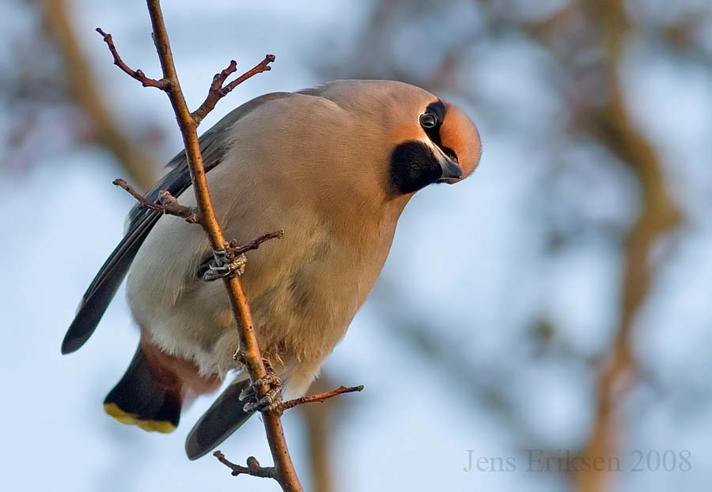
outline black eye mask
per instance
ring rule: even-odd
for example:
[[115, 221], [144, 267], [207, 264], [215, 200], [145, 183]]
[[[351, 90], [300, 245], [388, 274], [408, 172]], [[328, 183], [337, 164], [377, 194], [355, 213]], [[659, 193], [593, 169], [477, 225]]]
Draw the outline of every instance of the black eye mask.
[[[440, 129], [446, 113], [446, 109], [442, 101], [439, 100], [428, 105], [425, 112], [420, 116], [420, 123], [426, 133], [433, 143], [441, 147], [441, 142]], [[434, 125], [429, 124], [434, 120]]]
[[435, 144], [449, 157], [456, 162], [459, 162], [456, 153], [450, 148], [443, 145], [440, 132], [446, 113], [446, 108], [443, 102], [439, 100], [428, 105], [425, 112], [420, 117], [420, 123], [430, 140]]

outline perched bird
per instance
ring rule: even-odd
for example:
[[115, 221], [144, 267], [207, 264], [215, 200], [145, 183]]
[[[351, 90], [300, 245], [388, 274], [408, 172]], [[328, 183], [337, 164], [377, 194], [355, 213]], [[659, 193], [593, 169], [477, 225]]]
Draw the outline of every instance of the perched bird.
[[[227, 237], [245, 243], [268, 231], [284, 229], [284, 239], [267, 243], [251, 255], [242, 282], [251, 305], [260, 348], [284, 384], [285, 397], [302, 396], [366, 298], [386, 260], [399, 216], [414, 193], [432, 183], [456, 183], [471, 174], [480, 160], [481, 146], [477, 128], [462, 111], [418, 87], [397, 81], [338, 81], [293, 93], [272, 93], [257, 98], [235, 109], [200, 138], [216, 212]], [[182, 406], [196, 395], [215, 391], [235, 366], [233, 355], [239, 342], [229, 301], [222, 282], [206, 282], [200, 277], [213, 253], [202, 229], [179, 218], [137, 206], [130, 213], [126, 234], [88, 288], [62, 345], [62, 353], [74, 352], [89, 339], [127, 272], [128, 302], [141, 334], [139, 346], [125, 374], [104, 400], [105, 410], [116, 419], [151, 431], [170, 432], [178, 425]], [[186, 452], [192, 460], [205, 454], [236, 430], [251, 414], [237, 400], [251, 382], [243, 369], [194, 427], [186, 440]], [[185, 205], [196, 206], [183, 151], [169, 163], [169, 171], [146, 197], [157, 202], [159, 190], [167, 190]]]

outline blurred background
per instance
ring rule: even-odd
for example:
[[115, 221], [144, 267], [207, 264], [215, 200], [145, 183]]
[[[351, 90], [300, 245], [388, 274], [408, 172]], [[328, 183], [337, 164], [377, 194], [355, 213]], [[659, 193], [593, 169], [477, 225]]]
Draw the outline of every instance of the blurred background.
[[[712, 14], [709, 0], [478, 0], [260, 1], [207, 0], [200, 3], [172, 0], [163, 6], [184, 91], [194, 108], [202, 101], [213, 74], [234, 57], [245, 70], [270, 53], [278, 55], [272, 71], [252, 79], [223, 100], [203, 124], [204, 131], [236, 105], [272, 90], [296, 90], [336, 78], [389, 78], [412, 82], [462, 106], [479, 125], [485, 149], [480, 167], [471, 179], [454, 187], [433, 187], [417, 195], [402, 218], [390, 258], [373, 294], [326, 365], [320, 386], [365, 384], [367, 391], [285, 416], [288, 440], [307, 491], [461, 490], [466, 491], [703, 491], [712, 483]], [[71, 357], [59, 356], [60, 342], [88, 283], [119, 239], [131, 198], [110, 184], [118, 176], [147, 189], [181, 144], [168, 99], [156, 90], [145, 89], [114, 67], [95, 26], [111, 33], [126, 63], [153, 76], [160, 74], [144, 3], [89, 0], [3, 1], [0, 21], [0, 186], [6, 223], [0, 245], [1, 382], [3, 390], [0, 490], [122, 491], [277, 490], [275, 482], [233, 476], [210, 457], [189, 463], [182, 452], [186, 432], [211, 401], [199, 399], [171, 436], [148, 434], [106, 418], [100, 404], [129, 362], [138, 336], [121, 291], [89, 344]], [[260, 422], [255, 418], [221, 448], [235, 462], [253, 454], [267, 463], [269, 456]]]

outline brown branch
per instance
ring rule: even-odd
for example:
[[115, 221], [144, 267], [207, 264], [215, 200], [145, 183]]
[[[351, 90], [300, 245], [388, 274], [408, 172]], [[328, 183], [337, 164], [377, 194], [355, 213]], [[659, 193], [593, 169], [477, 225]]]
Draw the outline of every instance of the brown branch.
[[165, 190], [161, 190], [159, 193], [159, 199], [164, 213], [170, 215], [174, 215], [185, 219], [188, 223], [199, 224], [202, 222], [201, 221], [198, 209], [182, 205], [178, 201], [171, 193]]
[[152, 209], [152, 210], [163, 211], [162, 207], [158, 204], [152, 202], [145, 198], [142, 194], [137, 191], [123, 179], [117, 178], [111, 183], [123, 189], [129, 193], [133, 197], [138, 201], [141, 207]]
[[282, 239], [284, 235], [283, 229], [276, 231], [264, 234], [244, 245], [238, 247], [236, 240], [230, 240], [229, 249], [233, 256], [237, 256], [245, 253], [249, 251], [258, 249], [261, 244], [272, 239]]
[[[196, 199], [200, 211], [201, 223], [209, 239], [213, 251], [224, 251], [227, 245], [213, 207], [197, 133], [197, 122], [188, 108], [178, 78], [159, 0], [147, 0], [147, 5], [152, 25], [154, 42], [161, 64], [164, 79], [170, 81], [165, 90], [171, 102], [182, 135]], [[238, 276], [230, 275], [223, 280], [226, 287], [236, 320], [236, 325], [242, 350], [242, 358], [252, 380], [264, 379], [267, 373], [258, 345], [250, 308]], [[268, 441], [275, 466], [275, 477], [284, 491], [295, 492], [303, 490], [290, 457], [279, 414], [273, 411], [264, 411], [262, 415]], [[259, 398], [265, 396], [270, 389], [270, 385], [264, 385], [257, 389]]]
[[[113, 43], [111, 36], [98, 29], [112, 54], [116, 65], [145, 86], [157, 87], [166, 92], [173, 108], [182, 136], [194, 191], [199, 211], [200, 223], [209, 239], [215, 257], [226, 256], [229, 263], [247, 251], [256, 249], [265, 241], [283, 236], [282, 231], [268, 233], [243, 246], [238, 247], [235, 241], [226, 242], [223, 231], [217, 220], [209, 189], [197, 132], [198, 124], [214, 107], [217, 102], [241, 83], [254, 75], [270, 69], [268, 64], [274, 61], [274, 56], [268, 54], [262, 62], [224, 87], [222, 86], [227, 77], [236, 70], [235, 61], [214, 77], [208, 96], [195, 113], [190, 112], [179, 82], [159, 0], [146, 0], [153, 30], [153, 38], [164, 76], [159, 80], [149, 79], [139, 70], [135, 71], [129, 68], [120, 57]], [[248, 474], [277, 480], [284, 491], [299, 492], [303, 490], [290, 457], [280, 418], [283, 409], [314, 401], [322, 401], [345, 392], [360, 391], [362, 387], [347, 388], [341, 387], [328, 393], [291, 401], [262, 411], [263, 421], [274, 464], [273, 468], [263, 468], [252, 456], [245, 467], [231, 463], [219, 451], [214, 454], [221, 462], [232, 469], [234, 474]], [[258, 345], [250, 308], [237, 273], [231, 270], [223, 278], [236, 321], [240, 349], [235, 356], [247, 370], [252, 381], [264, 380], [268, 373]], [[197, 218], [193, 210], [180, 205], [175, 198], [167, 192], [160, 193], [160, 204], [152, 203], [133, 189], [123, 180], [117, 180], [113, 183], [123, 188], [138, 200], [141, 205], [164, 213]], [[263, 398], [272, 388], [270, 384], [261, 384], [257, 389], [257, 398]]]
[[181, 205], [175, 197], [169, 191], [159, 191], [159, 199], [160, 203], [151, 202], [133, 188], [125, 180], [118, 178], [111, 183], [121, 188], [126, 191], [138, 201], [140, 206], [146, 208], [153, 210], [158, 211], [167, 215], [171, 215], [183, 218], [188, 222], [196, 224], [200, 223], [200, 217], [198, 211], [194, 208]]
[[299, 405], [310, 403], [323, 402], [329, 399], [342, 394], [354, 392], [361, 392], [364, 388], [363, 384], [358, 386], [350, 387], [341, 386], [325, 392], [306, 396], [282, 402], [277, 406], [276, 410], [280, 413]]
[[228, 76], [237, 71], [237, 64], [235, 60], [231, 60], [230, 64], [223, 70], [215, 75], [209, 89], [208, 95], [199, 108], [191, 114], [196, 124], [199, 124], [208, 113], [213, 110], [219, 100], [231, 92], [236, 87], [250, 78], [260, 73], [271, 70], [270, 63], [274, 62], [275, 56], [271, 54], [267, 54], [263, 60], [257, 65], [240, 76], [225, 86], [223, 85]]
[[278, 476], [275, 467], [262, 467], [256, 458], [252, 456], [248, 457], [246, 462], [247, 466], [238, 465], [228, 460], [220, 450], [213, 452], [213, 456], [216, 457], [219, 461], [232, 470], [232, 475], [237, 476], [243, 474], [261, 478], [269, 478], [278, 480]]
[[166, 90], [171, 82], [165, 78], [163, 78], [158, 80], [147, 77], [141, 69], [132, 70], [121, 58], [113, 42], [112, 35], [105, 32], [100, 28], [96, 28], [96, 30], [102, 37], [113, 57], [114, 64], [127, 74], [141, 83], [145, 87], [155, 87], [162, 90]]

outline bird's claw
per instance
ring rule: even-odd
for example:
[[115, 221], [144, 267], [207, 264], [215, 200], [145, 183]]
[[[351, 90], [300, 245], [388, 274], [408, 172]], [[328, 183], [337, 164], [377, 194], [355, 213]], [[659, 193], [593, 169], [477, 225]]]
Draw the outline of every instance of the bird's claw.
[[[248, 386], [242, 390], [238, 398], [241, 402], [245, 402], [242, 409], [246, 412], [267, 411], [276, 409], [281, 402], [281, 380], [275, 375], [269, 372], [265, 377], [254, 381]], [[265, 395], [259, 397], [258, 388], [268, 384], [270, 388]]]
[[208, 264], [208, 269], [203, 273], [203, 281], [211, 281], [236, 275], [240, 276], [244, 273], [247, 262], [247, 258], [245, 254], [240, 254], [236, 256], [232, 256], [224, 249], [219, 251], [213, 251], [213, 258]]

